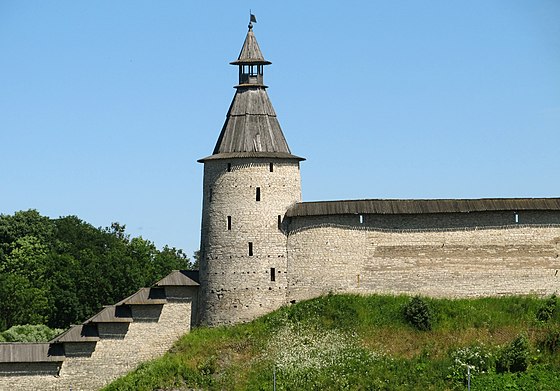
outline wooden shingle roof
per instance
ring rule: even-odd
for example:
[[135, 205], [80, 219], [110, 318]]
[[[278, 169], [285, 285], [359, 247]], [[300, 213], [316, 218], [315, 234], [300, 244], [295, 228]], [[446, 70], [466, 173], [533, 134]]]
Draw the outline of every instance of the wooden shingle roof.
[[137, 292], [115, 304], [115, 306], [124, 305], [134, 305], [157, 304], [166, 304], [165, 293], [162, 288], [141, 288]]
[[485, 199], [375, 199], [338, 201], [304, 202], [294, 204], [286, 213], [286, 217], [345, 214], [415, 214], [438, 213], [460, 213], [494, 211], [548, 210], [560, 211], [560, 198], [487, 198]]
[[238, 89], [229, 108], [226, 119], [213, 152], [213, 155], [226, 153], [251, 152], [255, 153], [266, 152], [282, 153], [294, 158], [298, 158], [292, 155], [282, 131], [275, 112], [264, 88], [248, 88], [246, 89]]
[[75, 325], [70, 328], [50, 341], [50, 343], [80, 342], [92, 342], [100, 340], [97, 332], [95, 328], [88, 325]]
[[174, 270], [169, 274], [165, 277], [156, 283], [155, 285], [160, 287], [167, 286], [199, 286], [198, 277], [198, 271], [178, 270]]
[[134, 321], [128, 309], [121, 306], [110, 305], [104, 307], [101, 311], [86, 321], [84, 324], [89, 323], [130, 323]]
[[250, 64], [258, 64], [267, 65], [272, 63], [266, 60], [265, 60], [254, 34], [252, 30], [252, 26], [250, 26], [243, 45], [240, 53], [237, 60], [229, 63], [233, 65]]
[[17, 362], [27, 363], [32, 362], [41, 362], [64, 361], [64, 356], [61, 354], [62, 352], [53, 347], [48, 343], [2, 343], [0, 346], [0, 363], [4, 363], [8, 362], [12, 363]]

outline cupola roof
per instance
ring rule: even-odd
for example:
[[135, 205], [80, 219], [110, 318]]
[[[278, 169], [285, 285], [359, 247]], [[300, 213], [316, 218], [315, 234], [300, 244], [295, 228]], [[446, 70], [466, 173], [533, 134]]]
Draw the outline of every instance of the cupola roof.
[[229, 63], [233, 65], [252, 64], [257, 64], [268, 65], [272, 63], [264, 59], [261, 51], [252, 29], [252, 24], [250, 24], [249, 29], [240, 53], [237, 60]]

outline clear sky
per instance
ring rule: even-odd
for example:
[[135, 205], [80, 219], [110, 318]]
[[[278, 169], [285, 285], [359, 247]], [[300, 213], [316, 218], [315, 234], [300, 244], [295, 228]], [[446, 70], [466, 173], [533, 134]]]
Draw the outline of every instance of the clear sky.
[[129, 234], [184, 249], [189, 255], [198, 248], [201, 210], [202, 166], [195, 160], [211, 154], [237, 83], [237, 68], [227, 64], [238, 56], [247, 30], [249, 8], [256, 16], [255, 34], [265, 57], [274, 64], [265, 68], [265, 81], [270, 87], [268, 91], [293, 154], [308, 158], [301, 166], [304, 201], [374, 198], [560, 197], [560, 0], [379, 1], [141, 1], [137, 0], [57, 1], [0, 0], [0, 214], [33, 208], [50, 217], [76, 215], [96, 226], [109, 226], [114, 220], [126, 225]]

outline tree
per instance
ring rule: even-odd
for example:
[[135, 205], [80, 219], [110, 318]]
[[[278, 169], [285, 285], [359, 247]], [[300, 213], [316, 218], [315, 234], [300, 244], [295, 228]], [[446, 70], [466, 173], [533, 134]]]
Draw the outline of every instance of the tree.
[[108, 228], [96, 228], [75, 216], [68, 216], [55, 219], [44, 217], [34, 210], [16, 212], [13, 216], [0, 215], [0, 332], [14, 325], [30, 323], [45, 323], [52, 327], [65, 327], [85, 320], [106, 304], [112, 304], [129, 295], [141, 287], [150, 285], [173, 270], [191, 268], [192, 264], [182, 250], [166, 246], [159, 251], [153, 242], [139, 237], [131, 238], [126, 232], [124, 224], [114, 223]]

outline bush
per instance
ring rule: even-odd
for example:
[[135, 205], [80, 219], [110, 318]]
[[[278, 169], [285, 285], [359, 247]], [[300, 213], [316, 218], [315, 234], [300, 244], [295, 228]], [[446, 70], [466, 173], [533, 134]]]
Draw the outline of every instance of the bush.
[[542, 339], [539, 340], [538, 345], [540, 349], [547, 351], [552, 354], [556, 353], [556, 352], [560, 351], [560, 329], [556, 328], [552, 328], [554, 329], [549, 329]]
[[418, 296], [414, 296], [404, 307], [403, 312], [405, 320], [417, 329], [421, 331], [428, 331], [432, 329], [432, 312], [429, 307], [425, 300]]
[[527, 339], [524, 335], [520, 335], [507, 346], [503, 348], [498, 355], [496, 363], [496, 370], [498, 373], [511, 372], [523, 372], [527, 370], [529, 359], [529, 344]]
[[539, 308], [536, 314], [536, 318], [540, 321], [544, 321], [543, 322], [547, 321], [552, 318], [556, 310], [557, 302], [557, 297], [554, 293], [545, 303], [542, 307]]
[[63, 329], [51, 329], [44, 325], [19, 325], [17, 326], [13, 326], [0, 334], [0, 342], [46, 342], [63, 332]]
[[467, 367], [470, 367], [471, 371], [471, 378], [491, 371], [493, 361], [491, 352], [485, 347], [481, 345], [476, 345], [469, 347], [463, 347], [451, 352], [452, 365], [449, 368], [450, 373], [448, 377], [462, 383], [467, 384]]

